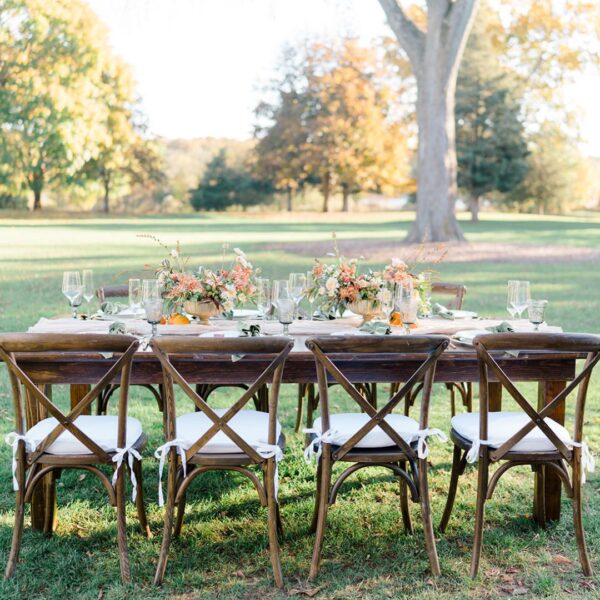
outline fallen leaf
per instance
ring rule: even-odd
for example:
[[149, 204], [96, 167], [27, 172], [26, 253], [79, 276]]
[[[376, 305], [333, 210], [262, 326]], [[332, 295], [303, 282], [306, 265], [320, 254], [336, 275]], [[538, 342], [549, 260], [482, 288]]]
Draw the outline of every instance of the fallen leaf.
[[299, 595], [303, 595], [311, 598], [316, 596], [323, 588], [325, 586], [320, 586], [312, 588], [296, 589], [296, 588], [288, 590], [288, 596]]
[[86, 476], [85, 472], [84, 474], [80, 474], [78, 478], [79, 481], [83, 481], [86, 477]]
[[528, 594], [529, 590], [527, 588], [523, 587], [517, 587], [513, 590], [512, 594], [516, 596], [519, 595], [524, 595]]
[[233, 573], [233, 576], [236, 577], [244, 578], [245, 576], [244, 572], [242, 570], [238, 570]]
[[100, 589], [97, 596], [97, 600], [102, 600], [104, 593], [103, 589]]
[[557, 554], [552, 557], [552, 562], [555, 564], [565, 565], [569, 565], [573, 563], [573, 561], [567, 557], [563, 555]]

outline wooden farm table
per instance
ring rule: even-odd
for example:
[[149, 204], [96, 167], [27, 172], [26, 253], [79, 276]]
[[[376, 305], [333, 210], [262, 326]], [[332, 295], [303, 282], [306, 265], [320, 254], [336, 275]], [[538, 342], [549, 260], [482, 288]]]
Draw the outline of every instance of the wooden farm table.
[[[66, 355], [58, 354], [51, 357], [21, 355], [19, 363], [37, 385], [71, 384], [71, 404], [76, 404], [86, 392], [89, 384], [97, 382], [114, 359], [96, 354]], [[497, 357], [497, 361], [513, 381], [538, 381], [538, 409], [550, 402], [575, 375], [576, 359], [573, 355], [537, 352], [515, 356], [504, 355]], [[216, 356], [190, 356], [174, 363], [185, 378], [194, 383], [229, 384], [244, 383], [255, 380], [265, 367], [267, 362], [248, 356], [233, 364], [230, 359]], [[369, 361], [359, 354], [337, 363], [351, 381], [386, 383], [405, 381], [413, 374], [420, 361], [409, 356], [400, 363], [380, 357]], [[472, 347], [451, 345], [439, 359], [435, 376], [435, 382], [478, 382], [478, 369], [476, 355]], [[317, 380], [314, 359], [305, 346], [306, 335], [294, 335], [295, 345], [286, 362], [283, 374], [284, 383], [313, 383]], [[545, 520], [556, 520], [560, 518], [561, 482], [550, 469], [545, 476], [544, 496], [538, 496], [537, 477], [534, 498], [545, 497], [545, 506], [533, 506], [534, 516], [539, 522], [544, 523], [541, 511], [545, 511]], [[34, 497], [32, 504], [32, 523], [35, 528], [51, 530], [55, 523], [54, 505], [54, 490], [45, 484]], [[132, 384], [157, 384], [163, 382], [159, 361], [149, 352], [138, 352], [133, 361], [131, 379]], [[501, 410], [502, 390], [500, 384], [493, 383], [490, 392], [490, 410]], [[564, 423], [564, 411], [556, 410], [549, 416], [560, 423]], [[29, 426], [46, 415], [38, 414], [33, 409]]]

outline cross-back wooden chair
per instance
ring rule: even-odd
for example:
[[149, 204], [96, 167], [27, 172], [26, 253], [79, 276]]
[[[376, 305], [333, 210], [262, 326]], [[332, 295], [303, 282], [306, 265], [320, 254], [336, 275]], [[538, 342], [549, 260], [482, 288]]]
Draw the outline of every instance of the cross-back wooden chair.
[[[13, 485], [16, 492], [15, 522], [10, 553], [5, 573], [6, 578], [13, 576], [19, 554], [23, 530], [25, 504], [31, 501], [34, 490], [49, 475], [53, 482], [63, 469], [83, 469], [97, 476], [105, 487], [111, 505], [116, 506], [120, 568], [123, 581], [130, 581], [125, 514], [125, 490], [126, 468], [130, 468], [139, 521], [143, 532], [149, 534], [144, 507], [140, 451], [147, 441], [139, 420], [127, 416], [129, 380], [133, 355], [138, 347], [138, 341], [131, 336], [90, 334], [78, 335], [18, 333], [0, 335], [0, 359], [7, 364], [14, 403], [16, 430], [7, 436], [7, 442], [13, 447]], [[75, 354], [114, 352], [114, 360], [107, 360], [105, 373], [75, 407], [65, 414], [52, 400], [50, 394], [36, 385], [21, 365], [26, 356], [34, 354], [51, 363], [53, 355]], [[120, 382], [118, 416], [89, 416], [85, 414], [106, 385], [118, 377]], [[109, 465], [115, 470], [111, 481], [98, 465]], [[31, 414], [49, 415], [33, 425]], [[45, 528], [48, 533], [53, 532], [50, 526]]]
[[[152, 348], [162, 365], [166, 395], [165, 444], [158, 449], [156, 455], [160, 460], [160, 471], [168, 455], [168, 488], [163, 539], [154, 582], [159, 586], [163, 579], [172, 535], [179, 536], [182, 527], [187, 491], [190, 484], [199, 474], [212, 470], [233, 470], [247, 476], [255, 486], [262, 506], [268, 507], [268, 526], [270, 555], [276, 586], [283, 587], [277, 531], [281, 527], [277, 497], [277, 463], [283, 456], [285, 441], [277, 417], [278, 399], [284, 363], [293, 345], [293, 339], [280, 337], [228, 338], [222, 339], [200, 338], [185, 338], [181, 336], [160, 336], [151, 341]], [[219, 355], [222, 360], [231, 360], [232, 355], [243, 355], [241, 360], [231, 364], [232, 369], [242, 364], [247, 356], [264, 361], [265, 367], [257, 378], [228, 409], [212, 409], [206, 401], [186, 380], [177, 367], [177, 359], [190, 354], [194, 355], [194, 360], [202, 360], [204, 356]], [[270, 394], [266, 413], [243, 409], [260, 387], [270, 384]], [[188, 398], [192, 400], [198, 411], [176, 417], [175, 410], [174, 384], [178, 385]], [[262, 483], [249, 466], [259, 465], [263, 475]], [[177, 518], [173, 528], [175, 506], [177, 506]], [[159, 490], [159, 502], [162, 503], [162, 490]]]
[[[95, 294], [101, 304], [109, 299], [122, 298], [127, 298], [129, 293], [128, 285], [122, 284], [107, 286], [97, 288]], [[96, 414], [102, 415], [107, 413], [109, 400], [112, 396], [119, 388], [119, 384], [109, 384], [98, 397], [96, 408]], [[150, 384], [134, 384], [140, 387], [147, 389], [153, 396], [157, 403], [159, 411], [163, 412], [163, 396], [161, 386], [157, 388]]]
[[[559, 476], [567, 495], [572, 501], [575, 532], [579, 555], [584, 575], [590, 576], [592, 571], [587, 552], [582, 521], [582, 483], [585, 479], [584, 468], [593, 468], [593, 461], [582, 436], [587, 389], [592, 372], [600, 359], [600, 336], [584, 334], [528, 333], [485, 334], [475, 339], [480, 375], [480, 412], [457, 415], [452, 420], [451, 437], [455, 445], [451, 478], [447, 502], [440, 527], [444, 531], [448, 524], [456, 494], [459, 476], [464, 472], [467, 464], [478, 460], [478, 482], [473, 553], [470, 572], [474, 578], [478, 570], [482, 546], [485, 502], [491, 498], [501, 476], [514, 466], [529, 465], [541, 480], [540, 491], [536, 501], [541, 513], [540, 525], [545, 527], [543, 488], [545, 473], [550, 469]], [[517, 388], [495, 359], [507, 351], [527, 352], [546, 351], [561, 354], [587, 356], [584, 366], [574, 379], [544, 407], [536, 410]], [[488, 405], [490, 379], [497, 380], [516, 402], [522, 412], [490, 412]], [[568, 397], [577, 389], [572, 436], [566, 428], [551, 418], [555, 411], [564, 414]], [[490, 465], [501, 462], [499, 468], [490, 476]]]
[[[460, 310], [463, 306], [464, 300], [467, 290], [466, 286], [462, 284], [443, 282], [433, 282], [431, 290], [433, 296], [444, 296], [448, 298], [444, 304], [446, 308]], [[473, 391], [471, 382], [449, 382], [445, 384], [450, 394], [450, 404], [451, 416], [456, 415], [456, 402], [458, 398], [461, 401], [463, 406], [468, 412], [472, 412], [472, 407]], [[416, 386], [414, 390], [406, 396], [405, 405], [405, 414], [409, 415], [410, 409], [414, 404], [421, 390], [421, 386]], [[398, 388], [398, 384], [392, 384], [391, 391], [392, 395]]]
[[[340, 487], [347, 477], [360, 469], [373, 466], [386, 467], [399, 477], [401, 494], [401, 514], [406, 531], [413, 532], [408, 507], [408, 490], [414, 503], [420, 501], [426, 546], [432, 571], [435, 576], [440, 574], [430, 511], [427, 477], [427, 437], [433, 435], [444, 438], [442, 432], [428, 428], [430, 396], [437, 360], [449, 343], [449, 338], [442, 336], [368, 336], [332, 336], [311, 338], [305, 343], [315, 356], [319, 391], [321, 398], [321, 417], [315, 421], [311, 442], [307, 448], [307, 459], [316, 452], [317, 460], [317, 487], [312, 529], [316, 534], [309, 577], [314, 578], [318, 573], [327, 517], [328, 507], [334, 504]], [[343, 361], [360, 355], [362, 361], [377, 360], [410, 361], [416, 365], [414, 373], [380, 410], [373, 407], [343, 372]], [[331, 413], [328, 395], [330, 378], [339, 384], [365, 413]], [[423, 399], [419, 421], [393, 412], [409, 391], [423, 380]], [[332, 486], [332, 465], [339, 461], [354, 463], [343, 471]]]

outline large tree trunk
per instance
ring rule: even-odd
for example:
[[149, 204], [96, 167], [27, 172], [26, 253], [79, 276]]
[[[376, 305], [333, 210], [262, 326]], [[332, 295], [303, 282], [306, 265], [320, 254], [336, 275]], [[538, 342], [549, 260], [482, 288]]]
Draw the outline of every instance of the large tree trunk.
[[322, 212], [326, 214], [329, 210], [329, 202], [331, 191], [331, 175], [327, 174], [324, 178], [322, 185], [323, 201], [323, 205]]
[[469, 199], [469, 209], [471, 213], [471, 222], [475, 223], [479, 222], [480, 196], [471, 196]]
[[289, 186], [286, 191], [286, 197], [287, 211], [292, 213], [293, 209], [293, 205], [292, 198], [293, 198], [292, 194], [292, 190]]
[[407, 238], [408, 242], [434, 242], [464, 239], [454, 213], [457, 187], [457, 163], [455, 145], [455, 129], [454, 98], [458, 68], [473, 21], [478, 0], [427, 0], [427, 28], [424, 32], [408, 17], [401, 5], [401, 0], [379, 0], [389, 23], [399, 42], [408, 55], [417, 83], [417, 119], [419, 132], [418, 155], [418, 179], [416, 219]]
[[104, 191], [103, 202], [103, 212], [108, 214], [110, 209], [110, 176], [106, 174], [103, 178], [103, 187]]
[[36, 171], [29, 181], [29, 187], [33, 191], [34, 197], [33, 211], [41, 210], [42, 207], [41, 202], [41, 198], [44, 185], [44, 175], [41, 169], [38, 171]]
[[39, 210], [41, 210], [41, 194], [42, 190], [37, 188], [33, 190], [34, 192], [34, 200], [33, 209], [34, 211]]
[[349, 190], [346, 186], [342, 186], [342, 192], [343, 202], [342, 211], [347, 213], [350, 212], [350, 194]]

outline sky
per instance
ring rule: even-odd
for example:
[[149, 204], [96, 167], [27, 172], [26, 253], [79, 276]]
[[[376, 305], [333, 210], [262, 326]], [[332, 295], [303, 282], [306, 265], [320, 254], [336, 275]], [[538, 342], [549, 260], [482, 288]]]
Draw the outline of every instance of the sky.
[[[283, 44], [302, 41], [308, 37], [334, 37], [345, 34], [357, 35], [366, 42], [378, 36], [391, 34], [377, 0], [86, 0], [107, 26], [111, 46], [131, 66], [152, 133], [169, 138], [224, 137], [247, 139], [252, 135], [253, 109], [261, 98], [261, 88], [272, 78]], [[600, 156], [600, 112], [597, 108], [597, 99], [600, 95], [600, 74], [591, 72], [581, 75], [566, 96], [575, 105], [582, 121], [582, 148], [586, 154]]]

